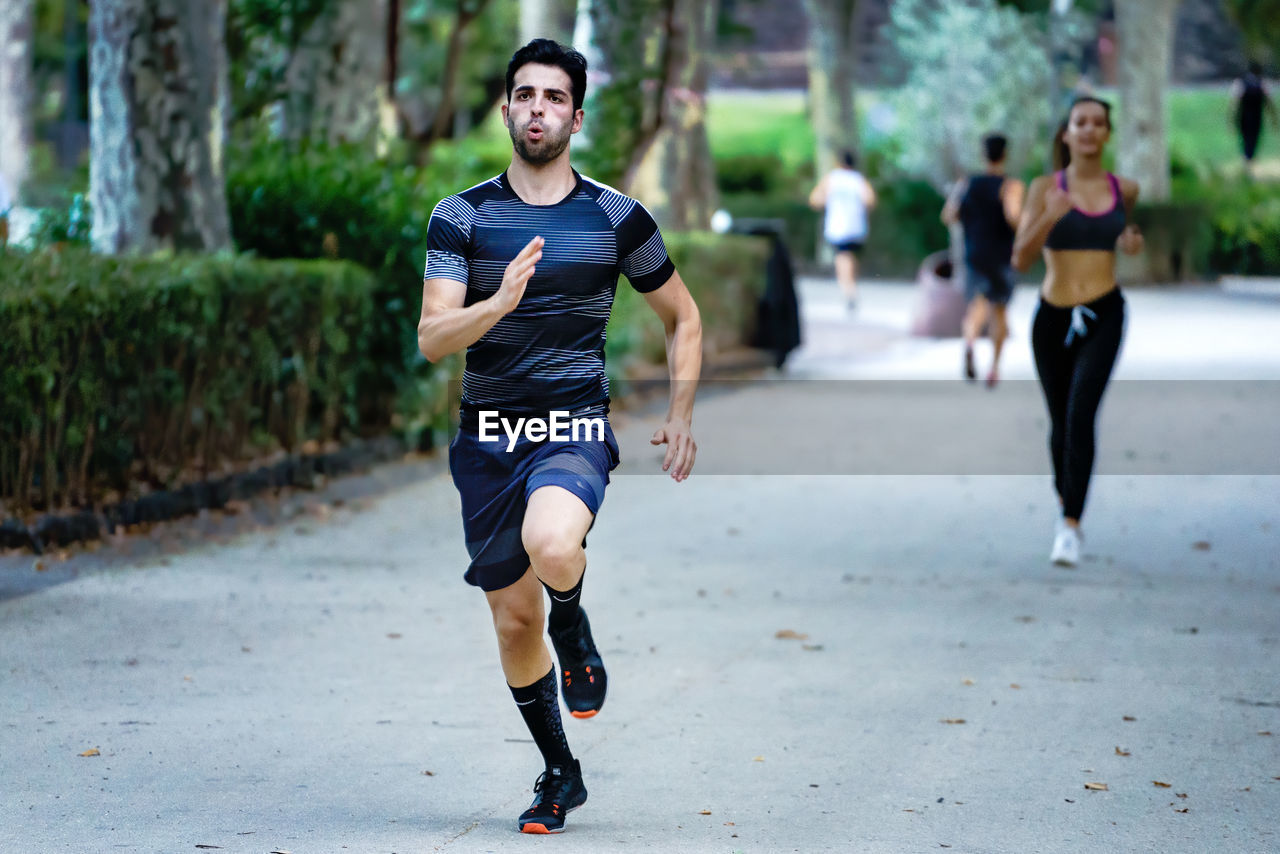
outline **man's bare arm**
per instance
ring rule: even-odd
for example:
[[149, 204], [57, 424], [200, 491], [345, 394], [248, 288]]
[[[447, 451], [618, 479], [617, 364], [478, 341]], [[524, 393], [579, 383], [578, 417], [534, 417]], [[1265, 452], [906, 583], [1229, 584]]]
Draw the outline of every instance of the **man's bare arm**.
[[643, 296], [662, 321], [665, 329], [668, 367], [671, 384], [669, 406], [665, 424], [653, 436], [651, 444], [668, 444], [663, 466], [677, 482], [687, 478], [694, 464], [697, 447], [691, 434], [692, 413], [697, 384], [700, 374], [702, 350], [701, 320], [697, 306], [677, 271], [659, 288]]
[[535, 236], [507, 266], [499, 290], [490, 297], [465, 307], [466, 285], [449, 279], [435, 278], [424, 281], [423, 301], [418, 330], [419, 349], [428, 360], [435, 362], [450, 354], [464, 349], [475, 342], [517, 306], [541, 256], [544, 239]]

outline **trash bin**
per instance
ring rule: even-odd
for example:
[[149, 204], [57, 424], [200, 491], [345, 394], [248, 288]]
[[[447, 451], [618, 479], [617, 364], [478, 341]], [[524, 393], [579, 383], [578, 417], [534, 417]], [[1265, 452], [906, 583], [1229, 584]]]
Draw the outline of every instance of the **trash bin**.
[[724, 212], [717, 212], [711, 223], [714, 231], [765, 237], [771, 241], [772, 251], [766, 266], [766, 289], [758, 300], [755, 334], [749, 346], [773, 352], [775, 367], [782, 368], [789, 353], [801, 344], [801, 334], [798, 299], [795, 288], [793, 264], [783, 236], [785, 223], [779, 219], [747, 218], [734, 219]]
[[911, 325], [911, 334], [924, 337], [947, 338], [961, 336], [966, 306], [963, 284], [954, 273], [949, 251], [938, 251], [926, 257], [919, 268], [917, 276], [917, 297]]

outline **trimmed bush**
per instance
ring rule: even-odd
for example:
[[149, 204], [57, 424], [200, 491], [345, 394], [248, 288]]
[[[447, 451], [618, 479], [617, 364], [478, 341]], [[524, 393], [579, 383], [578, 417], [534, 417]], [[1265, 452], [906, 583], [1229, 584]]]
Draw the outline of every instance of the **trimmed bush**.
[[[704, 354], [710, 355], [743, 345], [752, 338], [758, 301], [765, 289], [765, 267], [772, 248], [765, 238], [734, 235], [724, 236], [706, 232], [664, 234], [667, 250], [700, 310], [703, 328]], [[606, 332], [606, 365], [614, 396], [625, 393], [627, 372], [636, 364], [662, 364], [665, 360], [665, 333], [662, 324], [641, 295], [620, 278], [612, 314]]]
[[59, 253], [6, 253], [0, 276], [0, 361], [6, 367], [0, 382], [0, 497], [13, 511], [95, 503], [108, 489], [123, 493], [195, 479], [273, 451], [297, 452], [307, 440], [333, 440], [359, 428], [360, 379], [371, 345], [373, 283], [369, 274], [354, 265], [313, 262], [263, 262], [240, 258], [188, 257], [138, 259], [102, 258], [78, 250]]

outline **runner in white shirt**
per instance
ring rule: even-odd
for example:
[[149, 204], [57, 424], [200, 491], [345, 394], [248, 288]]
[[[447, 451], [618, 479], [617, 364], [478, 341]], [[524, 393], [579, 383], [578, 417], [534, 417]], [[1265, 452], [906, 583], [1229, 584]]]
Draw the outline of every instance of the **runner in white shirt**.
[[843, 164], [825, 175], [810, 194], [809, 205], [815, 209], [825, 209], [824, 238], [835, 250], [835, 275], [851, 312], [856, 308], [856, 290], [857, 256], [864, 246], [868, 232], [868, 212], [876, 203], [876, 194], [867, 179], [855, 169], [856, 157], [852, 151], [844, 151], [841, 158]]

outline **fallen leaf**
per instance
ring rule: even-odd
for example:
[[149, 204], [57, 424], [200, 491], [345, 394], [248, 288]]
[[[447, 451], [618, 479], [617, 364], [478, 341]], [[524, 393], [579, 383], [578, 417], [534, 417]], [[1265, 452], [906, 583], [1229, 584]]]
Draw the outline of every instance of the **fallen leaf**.
[[1015, 618], [1016, 621], [1021, 623], [1028, 624], [1035, 622], [1037, 618], [1033, 616], [1020, 616]]
[[807, 640], [810, 636], [804, 633], [800, 633], [790, 629], [784, 629], [776, 632], [774, 637], [777, 639], [786, 639]]
[[976, 684], [974, 680], [969, 678], [965, 678], [967, 679], [962, 680], [962, 684], [966, 686], [973, 686]]
[[724, 826], [728, 826], [733, 827], [731, 826], [736, 826], [735, 822], [729, 821], [725, 822], [724, 821]]
[[1186, 793], [1176, 793], [1176, 797], [1181, 798], [1179, 799], [1184, 799], [1188, 798], [1188, 794]]
[[1064, 797], [1065, 802], [1070, 803], [1075, 803], [1075, 800], [1071, 799], [1065, 799]]
[[1131, 752], [1126, 750], [1122, 750], [1119, 746], [1115, 746], [1115, 755], [1122, 756], [1126, 757], [1131, 756]]
[[1274, 734], [1270, 731], [1263, 730], [1265, 731], [1258, 731], [1258, 736], [1271, 736]]
[[387, 638], [392, 639], [400, 639], [403, 637], [401, 633], [396, 632], [392, 632], [387, 634]]
[[1157, 781], [1152, 781], [1154, 786], [1161, 788], [1170, 788], [1171, 784], [1165, 782]]
[[962, 718], [948, 718], [946, 719], [941, 719], [940, 722], [952, 725], [965, 724], [966, 720]]
[[1184, 808], [1180, 809], [1176, 809], [1175, 812], [1184, 814], [1189, 812], [1189, 808]]
[[1021, 690], [1021, 686], [1019, 684], [1015, 683], [1011, 683], [1009, 687], [1014, 690]]
[[252, 652], [252, 648], [247, 646], [242, 646], [241, 649], [242, 653], [250, 653]]
[[96, 748], [91, 748], [77, 755], [83, 757], [89, 757], [100, 756], [100, 751]]
[[44, 562], [40, 560], [34, 561], [33, 567], [36, 572], [44, 572], [47, 568]]
[[706, 809], [699, 811], [700, 816], [701, 815], [710, 815], [712, 814], [710, 810]]
[[1209, 541], [1201, 540], [1193, 543], [1192, 548], [1199, 551], [1209, 551], [1211, 548], [1211, 544]]
[[196, 844], [194, 848], [201, 849], [220, 849], [221, 846], [212, 845], [208, 844]]
[[1088, 782], [1083, 785], [1086, 790], [1097, 791], [1109, 791], [1107, 783], [1095, 782]]
[[1136, 717], [1125, 715], [1121, 720], [1128, 722], [1134, 722], [1137, 720]]
[[434, 776], [434, 772], [433, 772], [429, 770], [425, 770], [420, 773], [425, 776]]
[[758, 756], [753, 758], [753, 761], [758, 762], [764, 762], [765, 758], [762, 756]]
[[803, 644], [802, 649], [806, 651], [822, 651], [825, 647], [821, 644]]

